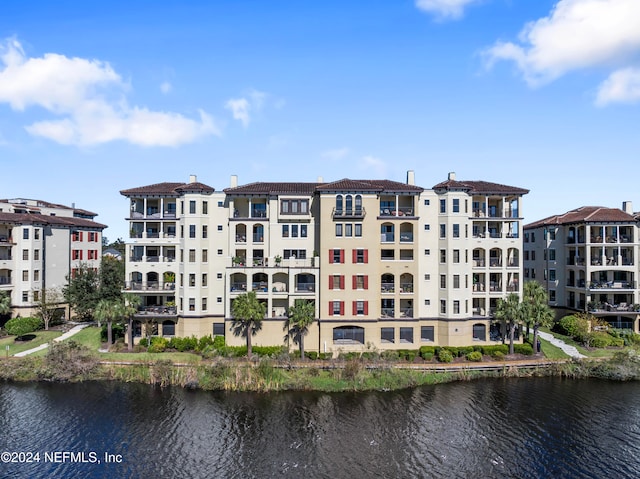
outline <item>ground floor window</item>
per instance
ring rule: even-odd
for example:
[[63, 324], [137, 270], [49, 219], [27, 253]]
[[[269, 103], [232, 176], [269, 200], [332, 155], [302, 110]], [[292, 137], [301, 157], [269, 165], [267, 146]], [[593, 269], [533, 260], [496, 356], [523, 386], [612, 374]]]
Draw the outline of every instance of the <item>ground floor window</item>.
[[364, 344], [364, 328], [355, 326], [341, 326], [333, 329], [333, 341], [347, 344], [354, 343]]
[[434, 327], [432, 326], [421, 326], [421, 341], [430, 342], [434, 342]]
[[173, 321], [164, 321], [162, 324], [162, 335], [165, 336], [174, 336], [175, 334], [175, 322]]
[[392, 327], [382, 327], [381, 330], [381, 342], [384, 343], [394, 343], [395, 341], [395, 329]]
[[414, 331], [412, 327], [401, 327], [400, 330], [400, 342], [403, 343], [413, 343], [413, 341]]
[[473, 340], [478, 341], [485, 341], [486, 339], [486, 327], [484, 324], [478, 323], [473, 325]]
[[213, 323], [213, 336], [225, 336], [225, 326], [224, 322], [220, 323]]

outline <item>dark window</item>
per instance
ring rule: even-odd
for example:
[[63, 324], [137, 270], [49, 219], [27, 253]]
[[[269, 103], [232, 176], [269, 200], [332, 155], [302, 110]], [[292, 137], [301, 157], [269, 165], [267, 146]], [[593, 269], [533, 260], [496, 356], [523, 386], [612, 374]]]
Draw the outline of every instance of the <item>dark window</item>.
[[395, 341], [395, 328], [391, 327], [382, 327], [381, 330], [381, 342], [386, 343], [394, 343]]
[[213, 336], [225, 336], [225, 324], [223, 323], [213, 323]]
[[432, 326], [421, 326], [421, 341], [426, 341], [433, 342], [434, 340], [434, 327]]

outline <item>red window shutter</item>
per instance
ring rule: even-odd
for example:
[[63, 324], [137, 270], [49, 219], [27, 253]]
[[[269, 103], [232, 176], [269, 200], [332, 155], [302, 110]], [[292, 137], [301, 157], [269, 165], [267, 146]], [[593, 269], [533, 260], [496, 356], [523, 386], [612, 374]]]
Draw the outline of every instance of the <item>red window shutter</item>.
[[83, 232], [80, 232], [79, 235], [79, 241], [83, 241]]
[[354, 316], [357, 315], [357, 303], [358, 302], [354, 301], [352, 303], [352, 313]]
[[352, 250], [352, 262], [355, 264], [357, 261], [357, 250], [353, 249], [355, 250]]
[[344, 253], [344, 249], [341, 249], [340, 252], [340, 263], [344, 263], [345, 262]]
[[333, 302], [331, 301], [329, 301], [329, 316], [333, 316]]
[[329, 290], [330, 290], [334, 289], [333, 284], [333, 276], [329, 276], [328, 278], [329, 282], [329, 287], [328, 285]]
[[364, 301], [364, 315], [368, 315], [368, 301]]
[[368, 288], [368, 277], [366, 274], [364, 277], [364, 289], [367, 290]]
[[339, 283], [340, 285], [340, 289], [344, 290], [345, 288], [345, 279], [344, 275], [340, 275]]
[[357, 289], [357, 276], [353, 275], [352, 278], [352, 289]]
[[344, 315], [344, 305], [345, 307], [344, 301], [341, 301], [340, 304], [340, 314], [343, 315]]
[[364, 263], [368, 263], [368, 249], [365, 249], [364, 252]]
[[333, 264], [334, 261], [332, 260], [334, 259], [333, 250], [329, 250], [329, 264]]
[[79, 259], [82, 260], [83, 258], [83, 252], [81, 249], [79, 252]]

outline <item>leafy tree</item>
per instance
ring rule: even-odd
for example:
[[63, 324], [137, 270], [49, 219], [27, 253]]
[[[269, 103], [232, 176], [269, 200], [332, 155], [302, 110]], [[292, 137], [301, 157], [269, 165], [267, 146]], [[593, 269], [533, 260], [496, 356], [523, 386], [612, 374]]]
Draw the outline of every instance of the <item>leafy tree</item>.
[[507, 324], [509, 329], [509, 354], [514, 354], [514, 337], [516, 326], [522, 323], [524, 309], [521, 305], [518, 295], [516, 293], [512, 293], [507, 296], [506, 300], [500, 299], [498, 301], [495, 316], [499, 320], [504, 324]]
[[42, 322], [39, 318], [29, 317], [19, 317], [9, 320], [5, 325], [5, 329], [10, 335], [14, 335], [18, 337], [18, 338], [35, 331], [42, 327]]
[[533, 343], [534, 351], [537, 351], [538, 332], [541, 326], [550, 326], [554, 320], [554, 313], [548, 305], [548, 299], [546, 291], [541, 284], [535, 281], [529, 281], [524, 284], [523, 296], [523, 305], [526, 317], [527, 324], [532, 323], [534, 334]]
[[81, 263], [76, 273], [72, 278], [68, 276], [67, 279], [68, 284], [64, 287], [63, 292], [65, 299], [69, 304], [75, 313], [76, 317], [82, 321], [90, 321], [93, 317], [94, 309], [99, 299], [99, 295], [98, 291], [99, 285], [99, 274], [93, 269], [88, 267], [85, 263]]
[[8, 292], [4, 291], [0, 291], [0, 316], [7, 315], [11, 313], [11, 298]]
[[308, 334], [309, 328], [315, 319], [315, 306], [313, 301], [296, 300], [294, 306], [288, 309], [288, 320], [285, 326], [288, 334], [300, 348], [301, 359], [304, 360], [304, 336]]
[[123, 315], [127, 320], [127, 328], [128, 350], [132, 352], [133, 346], [133, 318], [138, 310], [138, 306], [141, 304], [141, 300], [140, 296], [133, 294], [129, 293], [125, 293], [123, 296], [124, 306], [123, 311]]
[[95, 310], [95, 317], [100, 321], [105, 321], [107, 324], [107, 342], [110, 348], [113, 342], [112, 326], [113, 322], [118, 320], [123, 317], [124, 304], [119, 300], [114, 301], [105, 299], [101, 299], [98, 303]]
[[247, 354], [250, 359], [252, 355], [251, 337], [262, 329], [262, 321], [265, 315], [266, 305], [258, 300], [255, 292], [251, 291], [240, 295], [233, 301], [231, 310], [233, 318], [232, 325], [232, 330], [235, 336], [242, 336], [246, 338], [247, 348]]
[[111, 301], [120, 301], [122, 296], [122, 290], [125, 280], [125, 276], [124, 263], [112, 257], [107, 256], [102, 258], [99, 274], [99, 285], [98, 294], [99, 298]]
[[60, 308], [60, 305], [64, 302], [64, 298], [62, 292], [59, 288], [43, 288], [40, 292], [39, 300], [36, 301], [37, 315], [44, 321], [44, 329], [47, 331], [52, 320], [54, 320]]

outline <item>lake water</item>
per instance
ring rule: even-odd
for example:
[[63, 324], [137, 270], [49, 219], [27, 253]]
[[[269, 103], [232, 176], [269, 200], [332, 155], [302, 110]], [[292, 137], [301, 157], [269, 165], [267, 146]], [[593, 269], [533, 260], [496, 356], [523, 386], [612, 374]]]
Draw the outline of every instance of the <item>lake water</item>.
[[[480, 380], [391, 392], [323, 394], [298, 392], [261, 394], [190, 391], [176, 388], [162, 390], [140, 384], [94, 383], [66, 385], [44, 384], [0, 384], [0, 451], [39, 453], [39, 460], [28, 463], [0, 463], [1, 478], [143, 478], [299, 478], [577, 478], [640, 478], [640, 384], [541, 378], [530, 379]], [[11, 459], [28, 460], [26, 454]]]

